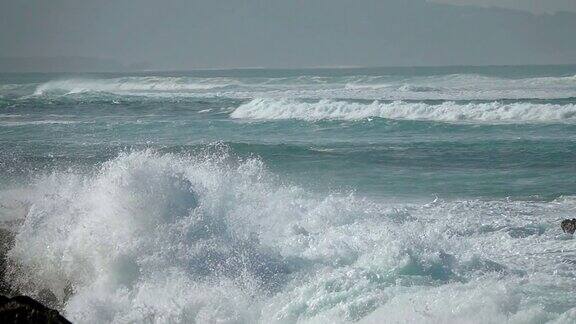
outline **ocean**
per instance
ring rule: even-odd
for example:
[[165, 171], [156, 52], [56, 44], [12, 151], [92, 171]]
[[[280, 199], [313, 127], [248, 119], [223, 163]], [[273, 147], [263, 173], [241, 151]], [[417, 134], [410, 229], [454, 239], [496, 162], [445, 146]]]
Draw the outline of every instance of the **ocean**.
[[57, 74], [0, 74], [0, 228], [12, 238], [2, 251], [6, 259], [5, 282], [16, 292], [31, 295], [55, 307], [74, 323], [296, 323], [576, 323], [576, 241], [560, 229], [560, 220], [576, 216], [576, 66], [505, 66], [487, 67], [355, 68], [286, 70], [254, 69], [166, 72]]

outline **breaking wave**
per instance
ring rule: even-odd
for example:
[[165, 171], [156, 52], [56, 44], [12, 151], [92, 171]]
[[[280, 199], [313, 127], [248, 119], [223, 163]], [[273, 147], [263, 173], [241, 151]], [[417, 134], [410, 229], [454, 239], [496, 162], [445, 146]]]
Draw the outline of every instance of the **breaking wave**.
[[359, 120], [374, 117], [398, 120], [413, 120], [464, 123], [508, 124], [521, 123], [576, 123], [576, 104], [559, 105], [522, 102], [512, 103], [493, 102], [481, 103], [468, 103], [446, 102], [439, 104], [431, 104], [419, 102], [407, 102], [403, 101], [362, 103], [345, 101], [325, 100], [310, 102], [291, 99], [261, 99], [255, 99], [240, 106], [231, 113], [231, 118], [258, 120], [280, 120], [293, 119], [311, 121], [330, 119], [339, 120]]
[[227, 87], [236, 83], [236, 81], [228, 78], [215, 78], [205, 79], [182, 77], [159, 77], [152, 76], [148, 77], [128, 77], [109, 79], [70, 79], [49, 81], [38, 86], [33, 95], [41, 95], [53, 93], [74, 94], [88, 92], [99, 92], [120, 93], [141, 92], [145, 91], [154, 92], [179, 92], [218, 89]]
[[101, 92], [122, 95], [167, 96], [223, 96], [233, 98], [299, 98], [336, 99], [340, 98], [360, 99], [415, 100], [434, 99], [453, 100], [482, 99], [486, 100], [535, 98], [548, 99], [576, 97], [576, 76], [560, 77], [546, 77], [513, 79], [492, 77], [473, 74], [455, 74], [451, 75], [402, 77], [390, 75], [376, 76], [355, 75], [349, 76], [310, 76], [306, 75], [286, 77], [205, 77], [183, 76], [130, 76], [115, 78], [78, 78], [54, 80], [32, 85], [14, 85], [0, 86], [0, 95], [14, 93], [25, 93], [37, 96], [46, 95], [62, 95]]
[[56, 172], [35, 181], [24, 197], [28, 210], [8, 256], [11, 263], [8, 274], [11, 283], [21, 291], [38, 297], [47, 290], [58, 300], [66, 316], [76, 322], [89, 323], [162, 322], [350, 322], [360, 320], [377, 322], [385, 315], [393, 321], [445, 322], [462, 321], [472, 323], [491, 322], [538, 321], [560, 317], [575, 320], [568, 304], [549, 310], [541, 304], [570, 299], [574, 290], [550, 288], [570, 284], [574, 269], [553, 256], [527, 257], [532, 253], [561, 247], [553, 239], [558, 231], [554, 222], [561, 212], [570, 211], [573, 206], [565, 202], [545, 203], [482, 201], [438, 202], [422, 205], [386, 205], [347, 194], [317, 195], [293, 185], [284, 184], [258, 159], [237, 160], [224, 148], [193, 155], [160, 154], [152, 151], [125, 153], [105, 163], [95, 172]]

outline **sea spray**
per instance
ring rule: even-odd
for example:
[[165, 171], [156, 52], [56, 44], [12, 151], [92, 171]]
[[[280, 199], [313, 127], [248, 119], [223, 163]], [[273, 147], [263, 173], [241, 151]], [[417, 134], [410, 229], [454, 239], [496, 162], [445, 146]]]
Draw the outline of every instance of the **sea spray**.
[[[535, 224], [550, 226], [547, 220], [573, 205], [540, 203], [511, 205], [504, 202], [435, 202], [429, 205], [384, 205], [346, 194], [315, 195], [295, 186], [284, 184], [268, 171], [260, 159], [235, 159], [224, 146], [214, 150], [194, 155], [161, 154], [150, 150], [122, 154], [104, 164], [95, 172], [55, 172], [35, 182], [27, 197], [30, 208], [19, 230], [9, 256], [13, 266], [10, 278], [20, 290], [33, 295], [47, 288], [62, 302], [65, 315], [75, 322], [236, 322], [351, 321], [375, 318], [392, 310], [398, 320], [426, 320], [428, 315], [439, 320], [468, 320], [473, 323], [554, 318], [568, 309], [546, 310], [525, 293], [535, 287], [559, 284], [557, 264], [518, 263], [533, 240], [540, 241], [542, 233], [525, 226], [526, 220], [533, 216]], [[440, 297], [447, 302], [452, 294], [477, 296], [470, 299], [459, 299], [459, 312], [449, 312], [439, 304], [429, 304]], [[505, 210], [512, 218], [496, 227], [481, 227], [481, 223], [498, 224], [484, 215], [497, 215]], [[553, 291], [542, 290], [540, 294], [566, 298]], [[574, 272], [566, 268], [568, 277]]]
[[[253, 186], [260, 184], [249, 180], [263, 171], [257, 161], [248, 161], [232, 170], [221, 164], [220, 157], [199, 161], [168, 155], [160, 156], [148, 151], [124, 155], [103, 165], [100, 171], [90, 175], [54, 173], [38, 183], [37, 190], [31, 193], [32, 205], [9, 256], [20, 266], [13, 275], [21, 290], [33, 293], [47, 288], [62, 300], [67, 285], [75, 292], [67, 303], [66, 312], [71, 319], [84, 322], [121, 321], [127, 316], [139, 321], [150, 318], [184, 321], [191, 317], [202, 317], [203, 298], [247, 298], [217, 292], [217, 287], [189, 301], [187, 287], [209, 285], [213, 280], [218, 285], [227, 285], [226, 281], [235, 282], [239, 287], [238, 292], [272, 288], [287, 270], [272, 252], [264, 249], [253, 239], [255, 228], [249, 224], [248, 216], [256, 216], [247, 203], [245, 213], [233, 214], [240, 212], [233, 206], [243, 206], [242, 200], [251, 198], [250, 193], [264, 189]], [[163, 309], [162, 302], [148, 305], [140, 299], [153, 286], [160, 290], [172, 285], [179, 287], [185, 296], [172, 295], [169, 299], [176, 299], [177, 305]], [[210, 302], [207, 307], [215, 307], [212, 319], [245, 316], [242, 306], [230, 314], [220, 314], [221, 303]], [[152, 308], [152, 310], [139, 310], [139, 306]], [[156, 285], [164, 279], [164, 284]]]

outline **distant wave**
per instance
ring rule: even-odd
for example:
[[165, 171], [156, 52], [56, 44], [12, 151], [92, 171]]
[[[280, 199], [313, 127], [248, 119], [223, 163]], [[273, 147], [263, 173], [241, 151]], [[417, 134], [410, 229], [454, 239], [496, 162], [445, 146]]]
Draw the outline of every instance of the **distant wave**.
[[433, 76], [331, 76], [255, 77], [221, 77], [135, 76], [101, 79], [84, 79], [80, 78], [55, 80], [36, 85], [30, 90], [30, 85], [9, 86], [4, 89], [0, 87], [0, 94], [20, 92], [37, 95], [61, 95], [106, 92], [120, 95], [165, 96], [214, 96], [236, 98], [309, 98], [326, 99], [330, 98], [408, 100], [440, 99], [447, 100], [474, 99], [494, 100], [502, 99], [541, 98], [567, 98], [576, 96], [576, 76], [509, 79], [471, 74], [454, 74]]
[[486, 123], [490, 124], [507, 123], [576, 123], [576, 105], [572, 104], [561, 105], [553, 104], [539, 104], [522, 102], [514, 103], [505, 103], [497, 102], [461, 104], [454, 102], [445, 102], [437, 105], [417, 102], [396, 101], [387, 103], [375, 101], [369, 104], [353, 102], [329, 100], [324, 100], [309, 102], [291, 99], [255, 99], [242, 105], [231, 113], [231, 117], [236, 119], [269, 120], [277, 120], [294, 119], [312, 121], [329, 119], [342, 120], [359, 120], [372, 117], [401, 120], [415, 120], [463, 123]]
[[372, 84], [353, 83], [349, 83], [345, 85], [345, 89], [354, 90], [386, 90], [386, 89], [395, 91], [406, 92], [429, 92], [442, 91], [442, 89], [431, 86], [421, 85], [402, 84], [398, 85], [392, 84], [378, 84], [380, 83]]
[[74, 121], [66, 120], [35, 120], [31, 121], [0, 121], [0, 126], [9, 127], [25, 126], [36, 125], [54, 125], [56, 124], [67, 125], [83, 123], [87, 123], [85, 122]]
[[152, 76], [148, 77], [128, 77], [109, 79], [73, 79], [49, 81], [38, 86], [33, 94], [38, 95], [42, 95], [56, 92], [59, 93], [70, 94], [88, 92], [112, 92], [110, 93], [139, 91], [176, 92], [200, 90], [206, 90], [225, 87], [235, 83], [235, 81], [227, 78], [198, 79], [185, 77], [159, 77]]

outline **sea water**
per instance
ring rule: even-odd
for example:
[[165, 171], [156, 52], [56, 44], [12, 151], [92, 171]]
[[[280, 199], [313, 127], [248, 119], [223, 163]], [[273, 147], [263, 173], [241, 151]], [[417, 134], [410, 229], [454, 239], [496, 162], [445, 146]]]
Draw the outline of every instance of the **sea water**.
[[576, 66], [538, 66], [526, 67], [381, 68], [284, 70], [244, 70], [114, 74], [0, 74], [0, 225], [16, 236], [7, 254], [8, 268], [5, 279], [19, 292], [50, 300], [70, 320], [80, 323], [180, 322], [269, 323], [346, 323], [572, 323], [576, 321], [576, 241], [559, 229], [561, 219], [576, 217]]

